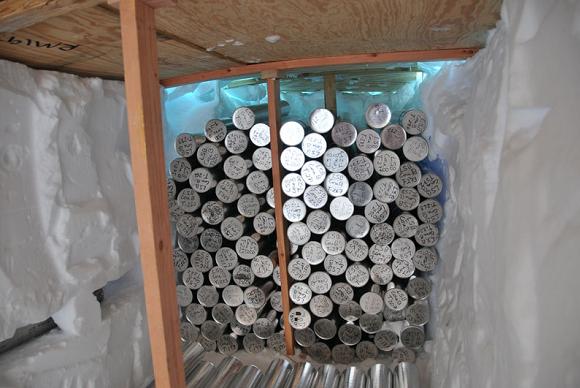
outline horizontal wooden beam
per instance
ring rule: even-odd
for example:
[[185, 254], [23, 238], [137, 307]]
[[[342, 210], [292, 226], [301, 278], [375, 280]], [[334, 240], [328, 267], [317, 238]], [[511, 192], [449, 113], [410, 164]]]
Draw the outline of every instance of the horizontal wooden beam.
[[[140, 0], [143, 2], [148, 6], [155, 9], [155, 8], [168, 7], [173, 7], [177, 5], [177, 0]], [[112, 6], [118, 9], [120, 0], [107, 0], [107, 3]]]
[[248, 65], [238, 66], [225, 69], [196, 73], [164, 79], [160, 83], [165, 87], [173, 87], [185, 84], [193, 83], [210, 80], [248, 75], [271, 71], [283, 71], [301, 69], [346, 65], [368, 64], [402, 62], [425, 61], [460, 59], [465, 59], [474, 55], [480, 49], [476, 48], [460, 48], [456, 49], [425, 50], [364, 54], [299, 59], [264, 63]]
[[24, 1], [20, 0], [6, 0], [0, 2], [0, 32], [11, 32], [28, 27], [54, 17], [66, 14], [70, 12], [96, 6], [101, 3], [105, 2], [105, 0], [28, 0]]

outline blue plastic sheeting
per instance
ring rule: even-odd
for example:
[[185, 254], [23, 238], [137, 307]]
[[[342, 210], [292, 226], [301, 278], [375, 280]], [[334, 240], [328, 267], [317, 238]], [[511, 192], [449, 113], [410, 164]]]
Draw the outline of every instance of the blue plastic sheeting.
[[[164, 138], [166, 165], [177, 156], [173, 148], [174, 139], [181, 131], [196, 134], [203, 134], [204, 123], [213, 118], [228, 118], [237, 107], [267, 103], [267, 88], [266, 83], [228, 88], [229, 80], [215, 80], [165, 89], [163, 94], [164, 108]], [[422, 82], [436, 74], [446, 62], [427, 62], [429, 63], [393, 64], [391, 67], [414, 66], [419, 68], [416, 79], [403, 85], [397, 90], [390, 92], [379, 92], [361, 93], [337, 92], [337, 104], [338, 114], [342, 120], [352, 122], [357, 128], [365, 129], [364, 113], [368, 105], [377, 102], [386, 103], [391, 108], [393, 115], [392, 121], [396, 122], [403, 111], [413, 107], [421, 107], [419, 92]], [[289, 102], [290, 110], [288, 117], [307, 122], [310, 112], [316, 108], [324, 106], [324, 91], [311, 92], [307, 90], [300, 92], [284, 90], [285, 80], [281, 84], [281, 98]]]

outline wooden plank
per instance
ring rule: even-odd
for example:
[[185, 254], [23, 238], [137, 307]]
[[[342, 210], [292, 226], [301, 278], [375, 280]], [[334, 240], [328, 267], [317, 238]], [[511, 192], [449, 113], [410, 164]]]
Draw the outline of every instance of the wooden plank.
[[421, 61], [431, 61], [440, 60], [463, 59], [469, 58], [477, 52], [478, 48], [461, 48], [459, 49], [423, 50], [351, 55], [299, 59], [264, 63], [233, 67], [226, 69], [203, 72], [163, 79], [160, 83], [166, 87], [172, 87], [192, 83], [216, 79], [241, 76], [260, 73], [266, 71], [279, 71], [334, 66], [364, 64]]
[[[235, 2], [219, 2], [208, 0], [177, 0], [177, 6], [158, 9], [156, 21], [159, 41], [171, 40], [178, 44], [179, 55], [173, 55], [177, 50], [169, 49], [167, 55], [159, 49], [161, 80], [194, 72], [223, 69], [240, 64], [277, 62], [307, 58], [334, 57], [344, 55], [371, 55], [377, 53], [475, 47], [481, 47], [485, 42], [485, 33], [494, 26], [499, 16], [500, 0], [443, 0], [435, 2], [430, 0], [362, 0], [358, 1], [344, 0], [272, 0], [266, 7], [261, 0], [247, 0]], [[111, 75], [117, 78], [123, 77], [118, 71], [121, 61], [120, 36], [106, 19], [114, 20], [118, 29], [118, 11], [104, 3], [92, 8], [82, 8], [100, 0], [77, 0], [67, 14], [60, 14], [65, 8], [43, 13], [41, 20], [30, 16], [22, 26], [35, 24], [9, 34], [0, 32], [0, 56], [34, 66], [95, 75]], [[0, 10], [5, 6], [7, 16], [17, 8], [13, 4], [45, 4], [48, 10], [55, 5], [70, 4], [72, 0], [0, 0]], [[268, 65], [251, 71], [268, 70]], [[208, 60], [181, 60], [188, 57]], [[105, 8], [111, 15], [100, 15]], [[166, 68], [162, 63], [172, 63]]]
[[367, 53], [466, 47], [482, 47], [485, 43], [485, 33], [494, 27], [499, 17], [502, 0], [356, 0], [271, 0], [266, 3], [262, 0], [226, 1], [198, 0], [194, 1], [178, 0], [178, 7], [162, 9], [157, 15], [157, 25], [159, 29], [168, 32], [206, 48], [247, 63], [260, 63], [293, 59]]
[[280, 91], [279, 80], [275, 78], [269, 78], [267, 81], [269, 124], [270, 128], [270, 139], [272, 158], [272, 186], [274, 190], [275, 209], [276, 231], [278, 255], [278, 263], [280, 270], [281, 292], [282, 299], [285, 342], [288, 355], [294, 355], [294, 347], [293, 332], [289, 322], [289, 314], [291, 307], [289, 293], [289, 280], [287, 268], [287, 264], [290, 256], [289, 244], [286, 232], [286, 223], [283, 213], [283, 197], [281, 185], [280, 143], [279, 137], [280, 117]]
[[[159, 41], [158, 39], [159, 71], [160, 77], [169, 77], [181, 74], [187, 70], [192, 71], [209, 70], [217, 66], [226, 66], [234, 64], [230, 61], [217, 59], [205, 52], [193, 51], [188, 47], [179, 42], [170, 39]], [[58, 70], [80, 74], [86, 74], [98, 72], [98, 76], [104, 76], [108, 78], [123, 78], [123, 73], [122, 54], [120, 49], [111, 49], [110, 51], [94, 58], [83, 59], [61, 66]]]
[[69, 13], [76, 10], [94, 7], [105, 0], [9, 0], [0, 2], [0, 32], [7, 32], [14, 31], [31, 26], [51, 18]]
[[[106, 14], [97, 7], [73, 12], [38, 24], [33, 27], [23, 29], [13, 33], [0, 33], [0, 56], [38, 67], [48, 64], [53, 68], [59, 68], [67, 64], [99, 57], [111, 53], [116, 53], [118, 57], [117, 63], [122, 64], [119, 19]], [[101, 67], [94, 67], [95, 73], [101, 74]], [[122, 75], [122, 65], [119, 69]]]
[[209, 70], [214, 69], [218, 66], [231, 66], [237, 63], [227, 59], [217, 57], [205, 51], [196, 50], [192, 50], [191, 47], [180, 41], [176, 41], [171, 38], [166, 40], [158, 40], [160, 77], [163, 78], [171, 77], [173, 75], [183, 74], [186, 69], [204, 69]]
[[[225, 60], [231, 65], [240, 64], [246, 64], [246, 63], [227, 56], [212, 50], [205, 50], [207, 49], [192, 42], [182, 38], [167, 31], [157, 28], [158, 43], [168, 40], [172, 40], [184, 46], [188, 46], [189, 55], [206, 56], [213, 60], [211, 69], [222, 68], [220, 59]], [[118, 9], [110, 5], [102, 5], [101, 8], [116, 15], [118, 14]], [[163, 53], [160, 50], [159, 55], [160, 59], [164, 59]]]
[[[0, 57], [24, 63], [33, 67], [56, 70], [83, 75], [99, 76], [107, 78], [122, 79], [123, 75], [120, 22], [118, 10], [111, 11], [100, 6], [73, 12], [54, 18], [14, 33], [0, 33]], [[236, 65], [236, 62], [216, 57], [216, 55], [199, 49], [192, 50], [190, 46], [162, 35], [158, 37], [159, 70], [161, 77], [171, 77], [181, 74], [227, 67]]]
[[[428, 0], [363, 0], [359, 1], [343, 0], [274, 0], [266, 6], [259, 0], [245, 0], [241, 2], [217, 2], [209, 0], [190, 1], [178, 0], [177, 6], [159, 9], [156, 24], [160, 41], [170, 39], [183, 45], [183, 52], [176, 57], [159, 52], [162, 62], [172, 62], [172, 68], [161, 67], [162, 79], [210, 69], [224, 69], [237, 63], [265, 63], [310, 58], [354, 55], [415, 50], [445, 49], [463, 47], [481, 47], [485, 41], [485, 32], [494, 26], [499, 16], [500, 0], [443, 0], [439, 3]], [[123, 74], [113, 72], [120, 62], [120, 34], [111, 34], [110, 24], [98, 22], [104, 17], [94, 10], [112, 9], [100, 0], [0, 0], [0, 11], [4, 10], [5, 22], [0, 32], [17, 28], [10, 20], [17, 20], [19, 29], [12, 35], [0, 36], [0, 57], [22, 62], [36, 67], [58, 69], [61, 65], [79, 62], [78, 66], [66, 67], [61, 70], [100, 75], [111, 74], [118, 78]], [[199, 57], [203, 54], [208, 56], [207, 66], [195, 68], [196, 61], [185, 61], [175, 65], [179, 57]], [[110, 63], [106, 70], [102, 72], [103, 63]], [[176, 0], [147, 0], [173, 2]], [[95, 4], [101, 4], [93, 8], [85, 8]], [[90, 58], [100, 58], [92, 63]], [[256, 69], [258, 73], [267, 67]], [[47, 39], [52, 36], [59, 39]]]
[[154, 25], [154, 10], [139, 0], [121, 0], [120, 7], [125, 82], [135, 199], [149, 331], [156, 387], [179, 388], [185, 386], [183, 359], [179, 335], [179, 321], [176, 297], [176, 283], [172, 258], [172, 245], [168, 209], [162, 128], [160, 93], [158, 80], [157, 49], [156, 35]]
[[[169, 7], [178, 5], [177, 4], [177, 0], [141, 0], [150, 7], [153, 8]], [[109, 0], [106, 2], [110, 5], [118, 8], [120, 0]]]
[[329, 73], [324, 75], [324, 91], [325, 107], [333, 113], [335, 117], [337, 116], [336, 87], [336, 77], [334, 73]]

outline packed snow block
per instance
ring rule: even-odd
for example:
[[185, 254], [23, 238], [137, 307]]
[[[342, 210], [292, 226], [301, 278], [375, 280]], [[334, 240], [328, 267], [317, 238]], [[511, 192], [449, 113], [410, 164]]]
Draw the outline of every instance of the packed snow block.
[[95, 296], [87, 290], [79, 290], [79, 293], [72, 298], [56, 313], [52, 317], [59, 328], [64, 332], [71, 335], [86, 335], [97, 329], [101, 322], [101, 310], [100, 305]]
[[123, 83], [92, 78], [81, 78], [67, 74], [33, 70], [16, 63], [0, 60], [0, 106], [2, 119], [0, 123], [0, 340], [10, 337], [18, 327], [44, 320], [58, 311], [81, 291], [90, 293], [102, 287], [109, 281], [119, 278], [138, 262], [138, 251]]
[[580, 265], [577, 252], [580, 233], [579, 123], [580, 75], [575, 64], [580, 63], [579, 41], [575, 35], [578, 5], [571, 1], [509, 0], [504, 2], [502, 20], [487, 42], [487, 47], [465, 63], [446, 66], [432, 82], [427, 82], [422, 97], [431, 122], [431, 157], [445, 159], [448, 165], [447, 200], [445, 206], [445, 227], [438, 246], [441, 260], [434, 274], [432, 329], [432, 387], [458, 388], [463, 387], [580, 387], [580, 340], [577, 327], [580, 320], [580, 305], [576, 300], [575, 291]]
[[0, 387], [54, 388], [67, 387], [73, 388], [92, 387], [144, 387], [152, 378], [152, 363], [142, 284], [133, 281], [125, 276], [114, 284], [115, 292], [108, 295], [102, 305], [102, 317], [91, 323], [91, 330], [75, 335], [55, 330], [7, 353], [0, 357]]

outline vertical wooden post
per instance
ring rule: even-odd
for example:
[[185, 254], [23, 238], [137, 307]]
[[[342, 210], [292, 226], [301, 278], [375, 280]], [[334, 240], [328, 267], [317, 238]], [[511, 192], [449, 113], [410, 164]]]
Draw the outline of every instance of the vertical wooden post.
[[274, 189], [276, 227], [276, 233], [278, 249], [278, 264], [280, 269], [281, 291], [283, 310], [285, 341], [288, 356], [294, 354], [294, 347], [293, 332], [289, 322], [289, 312], [291, 308], [289, 293], [289, 280], [287, 268], [287, 264], [289, 256], [289, 244], [286, 233], [286, 225], [282, 211], [283, 203], [283, 197], [281, 185], [282, 178], [280, 160], [280, 142], [279, 138], [280, 118], [280, 91], [279, 80], [275, 78], [268, 78], [267, 82], [268, 92], [268, 106], [270, 133], [270, 139], [272, 158], [272, 185]]
[[181, 388], [185, 386], [183, 359], [179, 336], [179, 322], [170, 230], [163, 144], [160, 95], [154, 9], [142, 0], [120, 0], [120, 11], [127, 108], [135, 200], [140, 244], [141, 260], [143, 273], [149, 332], [155, 376], [156, 387]]
[[335, 74], [331, 73], [324, 74], [324, 88], [325, 108], [329, 110], [333, 113], [336, 118], [337, 115], [336, 89], [336, 79]]

